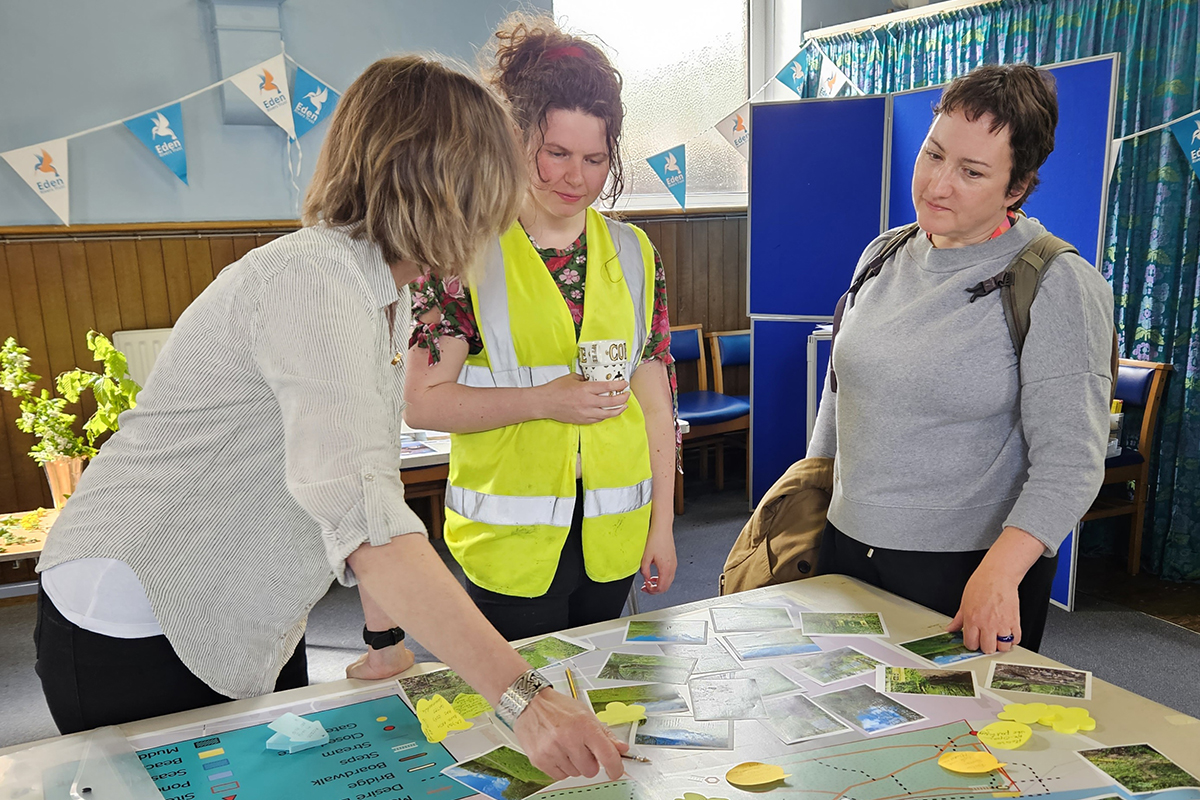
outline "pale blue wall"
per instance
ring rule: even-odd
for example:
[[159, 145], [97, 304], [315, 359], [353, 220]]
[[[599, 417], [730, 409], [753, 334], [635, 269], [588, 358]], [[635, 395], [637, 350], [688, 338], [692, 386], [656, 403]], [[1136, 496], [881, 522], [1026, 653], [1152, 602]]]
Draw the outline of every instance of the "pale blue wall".
[[[166, 103], [219, 79], [212, 41], [211, 8], [201, 0], [0, 0], [0, 152], [61, 137]], [[122, 125], [70, 141], [71, 223], [96, 223], [296, 218], [299, 198], [290, 186], [286, 163], [286, 134], [275, 126], [239, 126], [222, 124], [218, 90], [185, 101], [183, 111], [190, 186], [185, 186]], [[289, 55], [338, 89], [344, 89], [363, 68], [382, 55], [407, 52], [435, 52], [474, 64], [476, 51], [515, 2], [500, 0], [286, 0], [280, 6], [282, 33]], [[54, 214], [7, 164], [0, 160], [0, 225], [58, 224]], [[328, 123], [324, 121], [299, 141], [304, 153], [300, 189], [304, 190]], [[527, 0], [520, 5], [551, 9], [550, 0]]]

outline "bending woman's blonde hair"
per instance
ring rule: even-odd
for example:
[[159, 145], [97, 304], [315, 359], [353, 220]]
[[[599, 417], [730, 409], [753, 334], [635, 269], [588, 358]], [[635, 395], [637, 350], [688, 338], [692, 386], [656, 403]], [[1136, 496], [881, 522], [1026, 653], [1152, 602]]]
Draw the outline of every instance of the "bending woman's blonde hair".
[[472, 79], [437, 62], [415, 56], [387, 57], [372, 64], [351, 84], [337, 105], [304, 202], [303, 223], [349, 226], [353, 235], [378, 243], [387, 262], [414, 261], [435, 276], [470, 274], [486, 241], [508, 227], [517, 216], [527, 180], [527, 169], [508, 111], [490, 91]]

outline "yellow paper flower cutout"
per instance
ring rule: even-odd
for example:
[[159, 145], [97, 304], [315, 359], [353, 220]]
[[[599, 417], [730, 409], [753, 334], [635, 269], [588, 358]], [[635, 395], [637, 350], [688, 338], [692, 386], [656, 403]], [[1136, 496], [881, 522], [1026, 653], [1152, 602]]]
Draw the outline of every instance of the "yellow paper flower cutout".
[[724, 798], [708, 798], [701, 794], [693, 792], [685, 792], [682, 798], [676, 798], [676, 800], [727, 800]]
[[997, 714], [1000, 720], [1008, 720], [1028, 725], [1039, 721], [1045, 714], [1048, 708], [1046, 703], [1031, 703], [1029, 704], [1006, 704], [1002, 713]]
[[1069, 707], [1063, 709], [1052, 722], [1053, 729], [1057, 732], [1065, 734], [1074, 734], [1080, 731], [1093, 731], [1097, 725], [1095, 719], [1091, 717], [1087, 709], [1080, 707]]
[[597, 718], [608, 725], [612, 726], [627, 723], [638, 722], [646, 717], [644, 706], [635, 704], [627, 705], [623, 702], [615, 701], [607, 704], [605, 709], [597, 713]]

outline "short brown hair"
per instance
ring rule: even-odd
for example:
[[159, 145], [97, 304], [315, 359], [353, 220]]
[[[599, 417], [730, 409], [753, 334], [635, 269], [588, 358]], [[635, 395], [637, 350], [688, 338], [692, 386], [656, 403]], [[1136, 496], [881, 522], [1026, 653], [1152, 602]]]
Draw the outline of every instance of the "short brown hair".
[[374, 62], [350, 85], [336, 107], [304, 204], [303, 224], [350, 225], [352, 234], [378, 243], [388, 263], [409, 259], [438, 276], [470, 273], [486, 240], [510, 226], [520, 208], [528, 171], [508, 113], [502, 102], [478, 82], [435, 61], [416, 56], [387, 57]]
[[547, 114], [551, 109], [576, 110], [598, 118], [605, 123], [607, 151], [611, 179], [600, 199], [615, 201], [623, 190], [623, 166], [619, 146], [624, 114], [621, 98], [622, 78], [603, 51], [588, 39], [563, 32], [549, 16], [515, 12], [509, 16], [495, 33], [491, 55], [495, 63], [485, 70], [492, 86], [508, 99], [516, 122], [528, 144], [545, 135]]
[[1038, 170], [1054, 149], [1058, 112], [1054, 76], [1024, 63], [1008, 65], [983, 65], [952, 81], [945, 89], [940, 100], [933, 108], [935, 115], [960, 111], [972, 122], [989, 113], [992, 118], [990, 129], [993, 133], [1001, 129], [1008, 129], [1012, 160], [1008, 191], [1027, 180], [1028, 184], [1022, 197], [1011, 208], [1018, 209], [1038, 185]]

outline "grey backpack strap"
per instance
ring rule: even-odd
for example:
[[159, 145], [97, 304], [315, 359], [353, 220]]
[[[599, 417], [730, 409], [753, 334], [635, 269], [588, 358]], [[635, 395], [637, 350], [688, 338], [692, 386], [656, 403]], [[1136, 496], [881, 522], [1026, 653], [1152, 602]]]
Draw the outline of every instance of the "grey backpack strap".
[[1023, 345], [1029, 329], [1031, 308], [1043, 278], [1045, 267], [1056, 257], [1066, 252], [1079, 253], [1071, 244], [1047, 231], [1034, 238], [1016, 255], [1003, 272], [966, 289], [971, 294], [970, 303], [999, 289], [1004, 313], [1016, 354], [1019, 360], [1023, 351]]
[[867, 281], [878, 275], [886, 261], [902, 248], [907, 241], [920, 229], [917, 223], [912, 223], [899, 229], [893, 237], [884, 244], [880, 251], [855, 279], [846, 293], [841, 297], [836, 305], [832, 327], [830, 345], [830, 355], [828, 372], [831, 391], [837, 393], [837, 379], [832, 362], [832, 347], [840, 329], [845, 311], [852, 307], [857, 293]]

